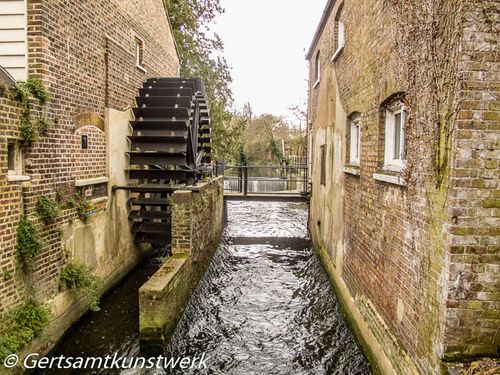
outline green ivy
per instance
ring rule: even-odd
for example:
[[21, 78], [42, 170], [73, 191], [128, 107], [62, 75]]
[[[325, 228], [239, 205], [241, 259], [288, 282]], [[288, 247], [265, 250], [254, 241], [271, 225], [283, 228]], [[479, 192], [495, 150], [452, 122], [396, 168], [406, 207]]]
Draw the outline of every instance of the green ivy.
[[47, 309], [35, 300], [29, 299], [22, 305], [15, 308], [3, 316], [0, 322], [0, 363], [10, 354], [16, 353], [24, 346], [40, 334], [48, 322], [50, 314]]
[[21, 137], [23, 140], [25, 144], [29, 144], [33, 143], [36, 139], [37, 137], [37, 133], [36, 129], [33, 125], [29, 117], [23, 116], [21, 119], [21, 123], [19, 129]]
[[53, 200], [46, 196], [42, 196], [38, 198], [35, 209], [37, 213], [40, 218], [45, 224], [49, 224], [53, 222], [57, 218], [59, 214], [59, 210], [57, 206]]
[[3, 277], [4, 281], [7, 281], [12, 279], [13, 277], [13, 272], [8, 270], [4, 270], [3, 273]]
[[41, 82], [41, 81], [35, 78], [30, 78], [26, 81], [26, 85], [32, 96], [36, 98], [42, 106], [46, 104], [46, 102], [50, 100], [50, 96]]
[[40, 105], [44, 106], [49, 99], [50, 101], [50, 95], [46, 90], [44, 86], [39, 79], [35, 78], [30, 78], [25, 82], [20, 82], [15, 85], [11, 85], [11, 90], [13, 98], [19, 102], [25, 107], [28, 107], [30, 95], [37, 99]]
[[36, 229], [32, 222], [26, 217], [22, 217], [17, 228], [17, 250], [20, 262], [25, 266], [30, 266], [34, 257], [38, 254], [42, 247], [42, 242], [39, 237]]
[[63, 286], [71, 290], [76, 290], [85, 295], [89, 298], [89, 307], [91, 311], [99, 311], [99, 302], [100, 292], [102, 288], [102, 282], [98, 277], [94, 275], [89, 267], [82, 265], [72, 263], [68, 263], [61, 272], [60, 279]]
[[37, 120], [36, 130], [37, 129], [39, 135], [45, 136], [47, 132], [53, 125], [53, 124], [51, 121], [44, 117], [42, 117]]
[[51, 122], [44, 118], [40, 118], [34, 124], [30, 114], [29, 101], [30, 97], [34, 97], [41, 106], [45, 105], [50, 98], [50, 96], [41, 82], [41, 81], [36, 78], [30, 78], [25, 82], [20, 82], [10, 87], [11, 96], [23, 106], [20, 128], [19, 128], [21, 137], [24, 141], [24, 143], [28, 145], [37, 140], [37, 134], [45, 135], [46, 132], [51, 125]]
[[86, 223], [89, 217], [93, 214], [96, 209], [94, 202], [89, 201], [82, 196], [78, 194], [74, 194], [73, 196], [68, 199], [67, 206], [75, 209], [78, 215], [79, 219]]
[[11, 90], [12, 95], [13, 99], [17, 101], [23, 105], [25, 107], [27, 107], [29, 103], [30, 92], [28, 88], [24, 82], [21, 82], [16, 85], [11, 86], [10, 90]]
[[7, 87], [4, 83], [0, 82], [0, 97], [3, 97], [4, 95], [7, 91]]

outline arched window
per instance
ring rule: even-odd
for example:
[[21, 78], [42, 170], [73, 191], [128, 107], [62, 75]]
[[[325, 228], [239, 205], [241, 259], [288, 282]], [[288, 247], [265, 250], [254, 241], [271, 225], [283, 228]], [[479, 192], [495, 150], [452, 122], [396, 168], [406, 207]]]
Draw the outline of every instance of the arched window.
[[320, 51], [319, 50], [316, 54], [315, 60], [314, 75], [314, 79], [315, 81], [314, 86], [316, 86], [319, 84], [320, 80], [321, 70]]
[[399, 97], [391, 101], [386, 105], [384, 106], [385, 122], [384, 163], [384, 169], [400, 171], [404, 166], [405, 158], [406, 136], [407, 110], [399, 94]]
[[348, 121], [348, 129], [349, 154], [348, 156], [349, 158], [348, 163], [354, 165], [360, 165], [361, 138], [361, 134], [360, 121], [361, 117], [359, 112], [355, 112], [349, 116]]
[[332, 62], [339, 56], [343, 49], [345, 44], [345, 28], [343, 18], [343, 2], [339, 7], [335, 19], [334, 39], [333, 44], [334, 48], [334, 52], [332, 56]]

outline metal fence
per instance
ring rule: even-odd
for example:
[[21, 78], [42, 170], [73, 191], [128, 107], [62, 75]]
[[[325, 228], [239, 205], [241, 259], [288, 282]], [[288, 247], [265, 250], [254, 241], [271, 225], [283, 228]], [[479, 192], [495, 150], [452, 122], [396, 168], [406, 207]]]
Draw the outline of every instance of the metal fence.
[[308, 193], [307, 174], [307, 166], [300, 164], [294, 165], [262, 166], [231, 165], [224, 166], [222, 171], [218, 167], [218, 175], [224, 174], [224, 191], [230, 193], [239, 193], [244, 195], [255, 194], [297, 194], [304, 195]]

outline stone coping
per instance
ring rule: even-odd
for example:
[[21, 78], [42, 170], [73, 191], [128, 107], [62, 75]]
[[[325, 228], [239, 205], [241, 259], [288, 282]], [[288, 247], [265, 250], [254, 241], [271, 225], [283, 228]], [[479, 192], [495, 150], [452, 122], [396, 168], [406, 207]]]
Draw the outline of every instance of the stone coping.
[[187, 254], [175, 254], [167, 259], [157, 272], [144, 284], [139, 289], [139, 294], [148, 296], [149, 299], [161, 299], [168, 294], [175, 287], [176, 281], [176, 276], [186, 263], [188, 256]]
[[104, 176], [103, 177], [99, 177], [87, 179], [77, 180], [75, 181], [75, 185], [76, 187], [80, 187], [94, 185], [98, 184], [107, 183], [109, 180], [109, 178]]

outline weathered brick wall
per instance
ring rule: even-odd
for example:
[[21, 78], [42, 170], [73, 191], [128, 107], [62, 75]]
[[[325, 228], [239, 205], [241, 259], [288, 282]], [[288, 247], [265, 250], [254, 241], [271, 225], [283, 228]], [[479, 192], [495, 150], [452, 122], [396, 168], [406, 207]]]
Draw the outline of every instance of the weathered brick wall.
[[[320, 38], [310, 56], [311, 71], [310, 76], [309, 120], [312, 124], [313, 140], [312, 192], [310, 228], [317, 246], [323, 249], [339, 282], [346, 285], [350, 296], [397, 373], [439, 373], [442, 359], [458, 353], [487, 354], [497, 350], [499, 338], [494, 334], [498, 324], [498, 193], [498, 82], [493, 78], [498, 74], [497, 55], [490, 50], [465, 61], [471, 73], [475, 94], [457, 129], [452, 176], [449, 187], [438, 191], [432, 186], [406, 186], [375, 180], [374, 175], [383, 167], [384, 122], [381, 116], [381, 104], [391, 95], [405, 89], [398, 79], [398, 63], [393, 44], [389, 7], [385, 1], [366, 0], [359, 2], [345, 1], [343, 11], [345, 26], [345, 48], [336, 60], [331, 60], [334, 50], [334, 21], [341, 1], [335, 2]], [[341, 172], [347, 160], [347, 116], [354, 112], [361, 112], [361, 153], [359, 175]], [[326, 186], [320, 184], [320, 147], [324, 143], [327, 147], [326, 170]], [[314, 88], [314, 60], [319, 49], [321, 58], [321, 83]], [[460, 272], [469, 291], [461, 298], [457, 298], [454, 285]], [[481, 35], [482, 47], [496, 40], [490, 31]], [[429, 144], [422, 144], [420, 151], [422, 155], [435, 153]], [[442, 280], [447, 278], [450, 291], [446, 298]], [[499, 6], [490, 1], [490, 11], [493, 15]]]
[[[18, 129], [20, 116], [20, 109], [16, 104], [5, 98], [0, 98], [0, 134], [5, 136], [0, 137], [0, 247], [1, 251], [0, 264], [0, 312], [4, 306], [13, 305], [24, 297], [25, 290], [23, 280], [15, 276], [18, 266], [17, 258], [15, 250], [16, 232], [17, 225], [20, 219], [22, 211], [22, 192], [23, 188], [21, 183], [12, 183], [7, 180], [7, 157], [8, 137], [17, 138], [19, 135]], [[11, 273], [13, 277], [5, 277]]]
[[[422, 357], [425, 369], [435, 368], [437, 363], [429, 363], [428, 348], [423, 348], [421, 342], [429, 343], [437, 333], [428, 332], [423, 321], [426, 317], [437, 314], [437, 295], [424, 303], [423, 289], [431, 288], [430, 284], [438, 277], [437, 272], [427, 280], [418, 260], [429, 254], [431, 247], [414, 246], [408, 229], [410, 220], [405, 203], [406, 187], [374, 180], [373, 175], [381, 169], [379, 146], [383, 136], [380, 119], [380, 105], [388, 96], [402, 89], [397, 86], [389, 15], [383, 1], [366, 0], [361, 3], [345, 2], [343, 12], [345, 27], [345, 48], [334, 62], [330, 60], [334, 52], [334, 22], [340, 1], [335, 4], [314, 52], [321, 50], [322, 79], [319, 87], [310, 89], [309, 117], [312, 121], [314, 138], [313, 161], [313, 190], [310, 225], [317, 243], [325, 249], [356, 302], [357, 306], [398, 373], [412, 372], [408, 356], [416, 361]], [[347, 160], [347, 116], [354, 112], [361, 113], [361, 146], [359, 176], [341, 172]], [[319, 188], [319, 145], [327, 143], [327, 185]], [[421, 227], [414, 230], [428, 233], [433, 230], [422, 221]], [[331, 201], [340, 200], [337, 206], [331, 206]], [[425, 215], [425, 208], [417, 214]], [[337, 228], [338, 233], [332, 233], [332, 228]], [[325, 215], [325, 206], [331, 211]]]
[[[2, 111], [0, 115], [1, 150], [0, 181], [2, 185], [0, 207], [2, 259], [2, 268], [16, 269], [15, 277], [7, 282], [0, 279], [0, 312], [20, 301], [25, 291], [22, 287], [25, 278], [18, 268], [15, 246], [15, 232], [21, 213], [21, 197], [26, 213], [40, 228], [44, 243], [43, 251], [35, 260], [30, 280], [35, 287], [34, 292], [44, 300], [53, 297], [58, 291], [59, 272], [64, 262], [64, 251], [60, 231], [78, 218], [72, 209], [63, 210], [56, 223], [42, 228], [33, 210], [39, 195], [48, 195], [54, 200], [57, 190], [66, 198], [75, 191], [75, 180], [107, 176], [106, 126], [112, 126], [106, 118], [106, 108], [123, 110], [133, 105], [138, 89], [146, 78], [153, 76], [176, 76], [179, 68], [179, 60], [162, 0], [130, 1], [106, 0], [77, 2], [30, 0], [28, 4], [28, 47], [29, 75], [40, 78], [52, 98], [43, 109], [34, 105], [31, 112], [34, 119], [42, 115], [54, 121], [54, 126], [31, 146], [24, 148], [25, 174], [31, 178], [23, 189], [21, 182], [6, 182], [6, 144], [3, 137], [18, 138], [17, 130], [19, 115], [13, 104], [2, 98]], [[145, 72], [135, 66], [135, 37], [143, 40]], [[88, 136], [89, 149], [81, 148], [81, 134]], [[108, 238], [103, 226], [95, 235], [96, 239]], [[89, 114], [87, 124], [81, 122], [82, 114]], [[98, 204], [100, 213], [106, 208], [106, 201]]]
[[498, 40], [500, 29], [500, 3], [493, 1], [474, 1], [471, 12], [466, 19], [466, 31], [464, 37], [461, 68], [464, 73], [465, 82], [462, 94], [464, 101], [455, 132], [449, 199], [447, 210], [450, 220], [448, 224], [451, 235], [451, 245], [446, 255], [446, 261], [448, 269], [445, 301], [447, 308], [445, 316], [444, 339], [444, 354], [452, 359], [459, 359], [464, 355], [498, 355], [500, 346], [500, 335], [498, 331], [500, 326], [500, 168], [500, 48]]
[[140, 314], [139, 318], [141, 351], [148, 354], [159, 354], [164, 352], [164, 347], [168, 342], [196, 286], [208, 267], [215, 252], [219, 245], [223, 228], [223, 177], [218, 177], [197, 184], [199, 191], [180, 190], [175, 192], [172, 197], [172, 257], [168, 258], [162, 266], [139, 290], [139, 304]]

